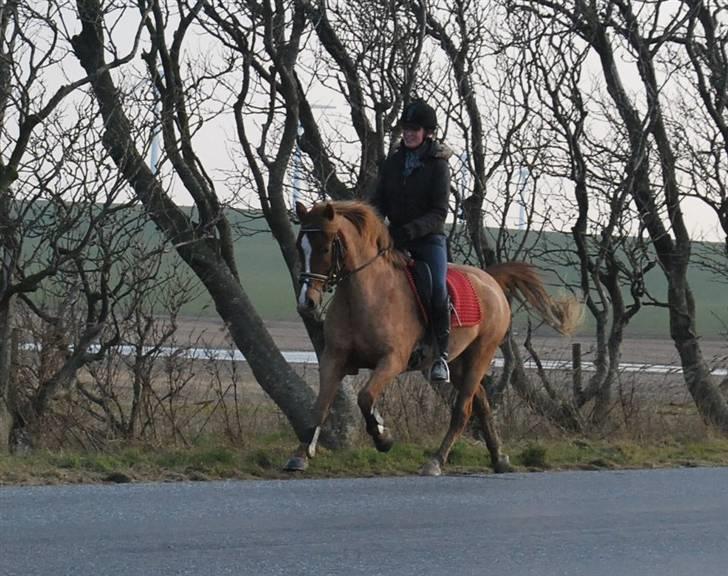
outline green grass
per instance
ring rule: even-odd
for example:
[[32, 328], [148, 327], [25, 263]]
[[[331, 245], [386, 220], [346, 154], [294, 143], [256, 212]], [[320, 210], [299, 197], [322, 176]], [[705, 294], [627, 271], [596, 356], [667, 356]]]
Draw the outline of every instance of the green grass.
[[[114, 448], [104, 453], [64, 451], [60, 452], [40, 451], [25, 457], [0, 455], [0, 485], [161, 481], [236, 479], [259, 479], [397, 476], [417, 474], [420, 467], [434, 452], [436, 444], [396, 444], [388, 454], [381, 454], [368, 445], [339, 451], [321, 450], [304, 474], [289, 475], [280, 470], [296, 443], [293, 438], [280, 436], [243, 449], [228, 445], [214, 445], [208, 441], [197, 447], [156, 449], [145, 447]], [[568, 470], [588, 470], [728, 465], [728, 439], [710, 439], [686, 442], [668, 441], [643, 445], [628, 441], [616, 442], [561, 439], [562, 440], [518, 443], [504, 447], [517, 471]], [[464, 439], [456, 444], [444, 472], [448, 474], [490, 473], [489, 459], [483, 445]]]

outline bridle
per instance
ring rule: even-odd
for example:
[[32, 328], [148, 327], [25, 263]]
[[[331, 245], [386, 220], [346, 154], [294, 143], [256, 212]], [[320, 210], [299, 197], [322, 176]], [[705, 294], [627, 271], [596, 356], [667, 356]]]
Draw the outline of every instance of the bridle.
[[[311, 280], [317, 280], [322, 282], [321, 292], [332, 292], [342, 282], [370, 265], [378, 258], [391, 249], [388, 245], [388, 247], [380, 249], [375, 256], [356, 268], [348, 271], [345, 267], [346, 248], [338, 231], [331, 243], [331, 249], [332, 255], [331, 264], [327, 272], [324, 274], [309, 272], [303, 272], [299, 274], [299, 281], [301, 284], [306, 283]], [[300, 228], [299, 235], [299, 240], [305, 234], [311, 232], [324, 232], [323, 228], [313, 227]]]
[[[302, 284], [311, 280], [317, 280], [323, 282], [322, 291], [332, 292], [334, 288], [342, 279], [342, 273], [344, 270], [344, 260], [346, 253], [345, 248], [338, 233], [333, 239], [331, 244], [332, 258], [331, 265], [325, 275], [311, 272], [302, 272], [299, 276], [299, 282]], [[303, 235], [312, 232], [324, 232], [323, 228], [311, 227], [302, 228], [299, 233], [299, 242]]]

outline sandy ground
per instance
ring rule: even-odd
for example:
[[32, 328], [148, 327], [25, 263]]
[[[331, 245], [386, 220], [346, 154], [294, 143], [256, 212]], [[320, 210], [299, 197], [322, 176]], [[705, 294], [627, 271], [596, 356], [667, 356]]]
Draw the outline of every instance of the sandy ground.
[[[673, 342], [668, 339], [628, 338], [624, 342], [622, 353], [622, 362], [627, 363], [654, 364], [679, 366], [679, 359]], [[555, 334], [533, 337], [534, 347], [546, 360], [565, 360], [571, 358], [572, 344], [577, 343], [581, 344], [583, 361], [587, 362], [593, 359], [594, 339], [587, 336], [563, 337]], [[287, 350], [309, 351], [313, 350], [302, 323], [293, 321], [272, 321], [265, 324], [280, 350]], [[221, 321], [214, 319], [185, 319], [180, 323], [181, 334], [199, 334], [207, 345], [218, 347], [226, 345], [227, 339], [226, 329]], [[713, 368], [728, 368], [728, 341], [718, 340], [702, 340], [701, 346], [705, 358]]]
[[[652, 373], [642, 370], [625, 372], [621, 378], [622, 384], [628, 388], [634, 387], [651, 396], [655, 394], [674, 402], [688, 402], [689, 395], [680, 368], [679, 358], [672, 340], [652, 338], [626, 338], [622, 350], [622, 364], [673, 366], [675, 371]], [[533, 345], [541, 360], [562, 361], [571, 363], [573, 344], [581, 344], [582, 361], [585, 365], [594, 360], [595, 338], [585, 336], [563, 337], [555, 333], [551, 335], [533, 337]], [[313, 350], [302, 322], [290, 321], [266, 322], [269, 332], [280, 349], [286, 351], [309, 351]], [[205, 346], [221, 347], [231, 345], [224, 326], [220, 321], [213, 319], [184, 321], [181, 325], [181, 334], [197, 334]], [[701, 345], [703, 355], [711, 369], [728, 369], [728, 340], [702, 340]], [[298, 369], [305, 370], [306, 379], [313, 383], [317, 382], [317, 367], [301, 365]], [[561, 380], [563, 385], [570, 386], [570, 372], [560, 376], [552, 375], [555, 381]], [[522, 344], [525, 339], [524, 335], [517, 335], [518, 342]], [[525, 348], [521, 348], [524, 360], [529, 358]], [[590, 371], [584, 373], [584, 383], [588, 380]]]
[[[670, 366], [675, 368], [667, 372], [625, 371], [620, 375], [620, 388], [623, 392], [645, 398], [659, 398], [668, 403], [676, 405], [691, 405], [692, 401], [681, 372], [679, 359], [673, 343], [670, 339], [626, 338], [621, 352], [623, 366], [628, 364]], [[534, 348], [542, 360], [571, 362], [573, 343], [580, 343], [582, 351], [582, 360], [585, 365], [594, 359], [594, 339], [586, 336], [564, 337], [555, 334], [533, 337]], [[185, 319], [180, 323], [179, 338], [181, 344], [187, 337], [197, 346], [223, 348], [232, 346], [223, 323], [216, 319]], [[290, 321], [266, 322], [269, 332], [280, 349], [286, 351], [312, 351], [312, 347], [302, 322]], [[728, 341], [704, 340], [701, 344], [704, 357], [712, 369], [728, 369]], [[294, 365], [294, 369], [312, 385], [317, 386], [318, 374], [316, 365]], [[571, 387], [571, 372], [549, 371], [550, 379], [556, 387]], [[249, 382], [254, 382], [255, 377], [246, 365], [242, 370]], [[587, 384], [590, 373], [586, 367], [582, 384]], [[521, 344], [525, 338], [525, 334], [517, 337]], [[529, 359], [527, 354], [522, 347], [523, 359]]]

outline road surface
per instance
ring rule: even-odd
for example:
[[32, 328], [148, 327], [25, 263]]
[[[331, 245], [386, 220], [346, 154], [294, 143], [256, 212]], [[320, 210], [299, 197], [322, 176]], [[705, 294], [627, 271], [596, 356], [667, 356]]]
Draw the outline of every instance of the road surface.
[[0, 572], [3, 576], [230, 575], [482, 576], [486, 575], [663, 576], [726, 576], [728, 563], [728, 469], [707, 468], [641, 471], [540, 473], [459, 477], [314, 480], [0, 488]]

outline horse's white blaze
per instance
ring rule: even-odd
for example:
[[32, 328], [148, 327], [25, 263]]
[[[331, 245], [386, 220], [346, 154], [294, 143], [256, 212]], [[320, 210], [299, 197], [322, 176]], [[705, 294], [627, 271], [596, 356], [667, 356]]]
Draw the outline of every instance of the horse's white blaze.
[[[310, 273], [310, 264], [312, 248], [307, 234], [301, 238], [301, 247], [303, 254], [303, 264], [305, 273]], [[305, 279], [302, 283], [299, 295], [298, 302], [300, 306], [304, 306], [305, 304], [309, 281]]]

